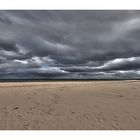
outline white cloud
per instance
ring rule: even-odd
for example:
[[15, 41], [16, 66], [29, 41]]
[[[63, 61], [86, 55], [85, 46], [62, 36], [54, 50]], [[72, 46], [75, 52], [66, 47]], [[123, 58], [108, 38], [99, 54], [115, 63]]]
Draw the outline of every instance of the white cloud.
[[128, 58], [118, 58], [107, 62], [101, 66], [94, 68], [97, 69], [104, 69], [113, 67], [117, 67], [118, 65], [122, 65], [128, 63], [133, 63], [134, 62], [135, 63], [136, 62], [140, 64], [140, 57], [132, 57]]
[[15, 62], [19, 62], [23, 64], [28, 64], [28, 61], [26, 60], [14, 60]]

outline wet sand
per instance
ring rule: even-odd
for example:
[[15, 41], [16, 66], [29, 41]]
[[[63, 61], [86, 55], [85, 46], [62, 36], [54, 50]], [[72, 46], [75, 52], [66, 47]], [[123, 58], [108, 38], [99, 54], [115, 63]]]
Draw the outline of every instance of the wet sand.
[[136, 129], [140, 130], [140, 81], [132, 81], [99, 81], [69, 82], [23, 82], [0, 83], [0, 129], [3, 130], [118, 130], [129, 130], [127, 129], [136, 130]]

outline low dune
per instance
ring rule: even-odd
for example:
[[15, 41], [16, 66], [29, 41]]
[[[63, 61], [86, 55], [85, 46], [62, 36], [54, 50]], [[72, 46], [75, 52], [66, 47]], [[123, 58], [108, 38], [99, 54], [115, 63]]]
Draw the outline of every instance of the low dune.
[[133, 130], [140, 129], [140, 81], [132, 81], [96, 81], [72, 82], [74, 81], [66, 82], [22, 82], [0, 83], [0, 129], [3, 130], [118, 130], [116, 129], [126, 130], [130, 129]]

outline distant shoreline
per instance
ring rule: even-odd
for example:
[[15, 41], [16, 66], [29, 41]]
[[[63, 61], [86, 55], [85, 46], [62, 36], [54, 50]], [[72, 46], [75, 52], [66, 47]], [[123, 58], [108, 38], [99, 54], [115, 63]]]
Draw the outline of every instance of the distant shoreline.
[[80, 82], [78, 81], [83, 82], [87, 82], [90, 81], [88, 82], [95, 81], [137, 81], [135, 80], [139, 81], [140, 79], [51, 79], [53, 80], [47, 79], [3, 79], [1, 80], [0, 78], [0, 83], [11, 82], [73, 82], [71, 81], [76, 82]]

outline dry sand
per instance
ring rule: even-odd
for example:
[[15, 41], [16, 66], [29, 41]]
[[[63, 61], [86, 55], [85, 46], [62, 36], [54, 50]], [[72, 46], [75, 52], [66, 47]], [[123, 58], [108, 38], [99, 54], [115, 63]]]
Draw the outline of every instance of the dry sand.
[[21, 129], [29, 130], [27, 129], [38, 130], [80, 130], [96, 130], [121, 129], [140, 129], [140, 81], [104, 81], [82, 82], [37, 82], [5, 83], [0, 83], [0, 129], [8, 129], [13, 130]]

